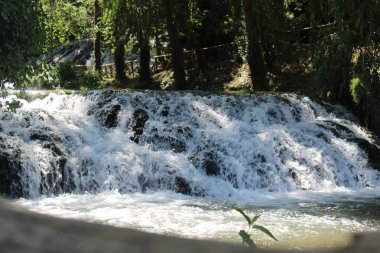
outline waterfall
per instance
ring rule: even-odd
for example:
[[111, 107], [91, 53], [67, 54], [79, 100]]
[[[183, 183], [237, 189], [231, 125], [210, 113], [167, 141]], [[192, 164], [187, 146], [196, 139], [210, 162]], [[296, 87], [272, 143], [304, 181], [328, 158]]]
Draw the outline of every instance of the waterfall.
[[51, 94], [44, 98], [30, 102], [19, 100], [21, 107], [15, 111], [2, 110], [0, 121], [0, 191], [8, 196], [34, 198], [43, 195], [57, 195], [63, 193], [97, 193], [114, 190], [124, 193], [169, 190], [189, 195], [220, 197], [246, 191], [281, 192], [304, 191], [316, 191], [341, 188], [373, 188], [380, 185], [379, 160], [379, 148], [369, 134], [359, 126], [351, 114], [340, 107], [313, 102], [307, 97], [285, 94], [257, 94], [237, 95], [215, 94], [203, 92], [163, 92], [143, 91], [133, 92], [105, 91], [92, 91], [85, 94]]

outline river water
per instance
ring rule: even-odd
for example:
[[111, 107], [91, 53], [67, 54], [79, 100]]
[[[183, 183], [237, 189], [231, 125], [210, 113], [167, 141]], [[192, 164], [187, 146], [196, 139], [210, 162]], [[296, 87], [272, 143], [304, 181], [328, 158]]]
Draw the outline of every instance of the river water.
[[342, 108], [326, 104], [318, 104], [305, 97], [284, 94], [274, 95], [235, 95], [176, 92], [129, 92], [99, 91], [81, 95], [51, 94], [45, 98], [28, 102], [20, 100], [22, 107], [16, 110], [3, 110], [0, 122], [0, 155], [10, 163], [8, 170], [16, 177], [10, 184], [10, 194], [16, 203], [31, 210], [52, 215], [190, 238], [208, 239], [241, 243], [237, 232], [247, 228], [244, 219], [233, 207], [241, 207], [251, 215], [262, 213], [258, 223], [270, 229], [280, 242], [275, 242], [265, 235], [252, 231], [255, 241], [262, 247], [313, 249], [348, 246], [351, 233], [380, 230], [380, 173], [374, 166], [367, 152], [378, 148], [370, 135], [358, 125], [353, 117]]

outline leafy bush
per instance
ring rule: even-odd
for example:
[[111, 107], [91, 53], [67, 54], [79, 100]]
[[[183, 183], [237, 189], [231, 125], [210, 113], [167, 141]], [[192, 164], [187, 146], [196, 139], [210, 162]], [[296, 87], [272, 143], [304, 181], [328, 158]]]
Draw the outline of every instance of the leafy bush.
[[60, 82], [60, 86], [61, 88], [70, 89], [79, 89], [80, 87], [78, 80], [79, 71], [78, 70], [73, 63], [69, 62], [70, 63], [62, 63], [58, 65], [57, 69]]
[[88, 70], [80, 69], [72, 63], [66, 63], [58, 65], [58, 74], [61, 84], [61, 88], [70, 89], [92, 89], [98, 87], [102, 81], [102, 77], [100, 73], [93, 69]]
[[102, 78], [101, 74], [98, 71], [92, 69], [79, 73], [79, 82], [82, 87], [85, 87], [91, 89], [98, 87], [101, 83], [102, 82]]
[[36, 62], [29, 64], [23, 75], [22, 74], [16, 82], [23, 88], [30, 87], [46, 89], [51, 89], [58, 85], [60, 81], [60, 79], [55, 66], [50, 64], [45, 63], [40, 61], [36, 61]]
[[242, 243], [252, 248], [255, 248], [256, 246], [254, 242], [249, 233], [251, 228], [257, 230], [258, 230], [266, 234], [276, 241], [278, 241], [274, 236], [268, 229], [263, 226], [259, 225], [256, 225], [256, 221], [260, 218], [261, 214], [256, 215], [252, 218], [249, 217], [243, 210], [239, 208], [235, 208], [236, 212], [237, 211], [244, 217], [248, 224], [248, 230], [240, 230], [239, 234], [243, 241]]

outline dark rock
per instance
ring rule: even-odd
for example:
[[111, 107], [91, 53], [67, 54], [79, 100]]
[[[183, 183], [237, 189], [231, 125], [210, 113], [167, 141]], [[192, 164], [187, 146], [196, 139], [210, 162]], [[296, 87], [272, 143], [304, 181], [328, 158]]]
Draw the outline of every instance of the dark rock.
[[266, 163], [267, 161], [264, 155], [262, 154], [260, 154], [256, 156], [256, 160], [260, 162], [261, 163]]
[[61, 156], [63, 155], [63, 151], [53, 142], [47, 142], [43, 143], [42, 147], [48, 149], [52, 151], [55, 156]]
[[296, 122], [301, 122], [302, 118], [301, 111], [302, 110], [297, 107], [292, 107], [291, 110], [292, 115]]
[[147, 189], [149, 185], [148, 181], [144, 175], [142, 174], [138, 177], [138, 181], [141, 187], [142, 193], [146, 192]]
[[346, 140], [355, 136], [355, 133], [352, 131], [347, 127], [336, 122], [335, 122], [327, 120], [323, 123], [318, 123], [317, 125], [325, 129], [330, 131], [333, 135], [339, 138], [344, 139]]
[[257, 169], [256, 173], [257, 171], [257, 175], [261, 176], [265, 176], [266, 174], [266, 172], [262, 169], [258, 168], [260, 169]]
[[186, 137], [184, 138], [189, 138], [193, 137], [193, 134], [189, 126], [178, 126], [177, 129], [177, 133], [181, 136]]
[[47, 142], [52, 143], [61, 141], [59, 140], [61, 139], [48, 128], [43, 128], [45, 129], [41, 129], [33, 130], [30, 135], [30, 140], [35, 141], [33, 140], [38, 140], [43, 142]]
[[118, 104], [112, 106], [107, 114], [104, 122], [103, 125], [104, 126], [108, 128], [112, 128], [116, 127], [118, 122], [117, 121], [118, 114], [121, 109], [121, 106]]
[[154, 127], [151, 128], [149, 132], [144, 139], [145, 143], [150, 144], [154, 150], [170, 150], [176, 153], [181, 153], [187, 151], [187, 142], [193, 135], [190, 128], [187, 126], [178, 126], [174, 129], [171, 127], [166, 127], [159, 131]]
[[190, 185], [185, 178], [181, 177], [176, 177], [175, 179], [174, 186], [174, 190], [178, 193], [180, 193], [186, 195], [191, 195], [192, 193], [192, 191]]
[[286, 120], [281, 110], [279, 109], [277, 110], [273, 109], [269, 109], [266, 114], [268, 119], [273, 122], [278, 124], [286, 122]]
[[66, 159], [62, 158], [62, 163], [61, 167], [63, 172], [62, 175], [62, 179], [60, 185], [63, 192], [68, 193], [73, 193], [76, 188], [75, 179], [74, 181], [74, 176], [72, 168], [66, 166]]
[[291, 176], [295, 182], [298, 182], [298, 177], [296, 172], [291, 169], [290, 168], [289, 172]]
[[186, 143], [184, 141], [176, 139], [177, 138], [169, 138], [170, 146], [171, 146], [171, 150], [172, 150], [176, 153], [180, 153], [186, 151], [187, 147], [186, 148]]
[[236, 174], [231, 174], [231, 173], [227, 175], [227, 180], [231, 183], [233, 187], [237, 189], [239, 188], [237, 180], [237, 178]]
[[204, 162], [204, 166], [206, 174], [206, 175], [211, 176], [219, 176], [220, 174], [220, 169], [215, 161], [211, 161], [207, 160]]
[[139, 143], [139, 140], [142, 134], [146, 123], [149, 119], [148, 113], [145, 110], [141, 109], [136, 109], [133, 114], [132, 125], [132, 134], [130, 138], [130, 139], [136, 143]]
[[162, 116], [167, 117], [169, 114], [169, 107], [167, 106], [165, 106], [162, 110], [161, 112]]
[[354, 142], [359, 146], [359, 147], [367, 153], [368, 157], [368, 161], [371, 166], [380, 171], [380, 148], [379, 148], [375, 145], [364, 139], [358, 138], [354, 138], [350, 140]]
[[18, 174], [21, 170], [21, 165], [19, 161], [18, 162], [16, 157], [11, 154], [7, 152], [0, 151], [0, 193], [8, 197], [15, 198], [23, 197], [23, 192], [20, 178]]
[[203, 167], [205, 171], [206, 175], [211, 176], [219, 176], [220, 174], [220, 168], [217, 163], [216, 160], [216, 155], [213, 155], [215, 154], [209, 152], [205, 154], [205, 158], [204, 160]]

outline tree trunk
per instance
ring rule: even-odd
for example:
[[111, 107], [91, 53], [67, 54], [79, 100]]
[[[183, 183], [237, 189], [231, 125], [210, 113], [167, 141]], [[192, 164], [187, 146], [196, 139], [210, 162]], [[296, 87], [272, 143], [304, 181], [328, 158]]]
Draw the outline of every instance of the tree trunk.
[[267, 69], [262, 50], [260, 38], [260, 28], [259, 26], [257, 12], [254, 11], [255, 0], [243, 0], [243, 6], [245, 17], [246, 29], [248, 41], [248, 52], [247, 59], [251, 73], [252, 89], [259, 91], [270, 91], [269, 83], [267, 77]]
[[172, 68], [173, 66], [175, 85], [176, 89], [183, 90], [187, 87], [186, 81], [186, 77], [184, 69], [184, 51], [181, 45], [179, 38], [179, 33], [176, 24], [174, 16], [174, 0], [163, 0], [164, 6], [167, 29], [171, 46], [172, 58]]
[[162, 45], [157, 31], [156, 30], [154, 35], [155, 43], [156, 51], [157, 55], [162, 55]]
[[120, 41], [116, 43], [116, 46], [114, 55], [116, 74], [116, 79], [119, 81], [123, 81], [126, 79], [125, 70], [125, 59], [124, 61], [125, 51], [124, 44]]
[[138, 42], [140, 54], [140, 62], [139, 77], [139, 81], [144, 83], [149, 82], [151, 81], [150, 64], [150, 55], [149, 40], [140, 31], [138, 38]]
[[[98, 28], [97, 31], [95, 35], [94, 50], [95, 64], [95, 68], [100, 74], [102, 70], [101, 57], [101, 34]], [[99, 23], [101, 15], [101, 11], [99, 3], [99, 0], [95, 0], [94, 9], [94, 23], [95, 27], [97, 27]]]

